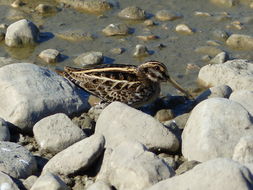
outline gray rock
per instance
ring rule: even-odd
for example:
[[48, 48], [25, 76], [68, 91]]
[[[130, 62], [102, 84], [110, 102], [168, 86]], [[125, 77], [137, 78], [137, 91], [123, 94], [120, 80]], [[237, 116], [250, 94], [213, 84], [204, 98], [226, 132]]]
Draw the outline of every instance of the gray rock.
[[251, 174], [247, 168], [243, 166], [238, 163], [228, 159], [220, 158], [205, 162], [196, 166], [191, 170], [181, 175], [162, 181], [147, 189], [148, 190], [169, 190], [167, 189], [180, 190], [190, 189], [199, 190], [232, 190], [249, 190], [253, 188], [253, 178]]
[[198, 96], [197, 96], [195, 100], [196, 100], [197, 104], [198, 103], [206, 99], [211, 98], [217, 97], [224, 98], [229, 98], [230, 94], [232, 93], [232, 89], [229, 86], [225, 85], [218, 85], [220, 86], [215, 86], [208, 89], [203, 92]]
[[22, 183], [27, 190], [30, 190], [31, 188], [38, 178], [37, 176], [33, 175], [30, 176], [24, 180], [23, 179]]
[[252, 117], [245, 108], [238, 103], [224, 98], [210, 98], [198, 104], [192, 111], [182, 135], [182, 152], [185, 158], [189, 160], [195, 160], [201, 162], [219, 157], [223, 157], [232, 158], [234, 148], [238, 142], [241, 137], [246, 135], [253, 134], [253, 128]]
[[10, 139], [10, 134], [8, 126], [6, 122], [1, 118], [0, 119], [0, 141], [9, 141]]
[[39, 38], [39, 34], [40, 34], [39, 30], [36, 25], [32, 22], [25, 19], [23, 19], [11, 24], [7, 29], [5, 39], [5, 44], [10, 47], [21, 47], [27, 45], [35, 45], [37, 41], [38, 43]]
[[43, 50], [39, 55], [39, 57], [45, 61], [45, 62], [50, 63], [55, 63], [59, 61], [60, 56], [60, 52], [58, 50], [54, 49], [45, 49], [47, 50]]
[[213, 31], [213, 35], [215, 39], [223, 41], [228, 40], [226, 39], [230, 36], [227, 34], [227, 32], [217, 29]]
[[62, 39], [70, 41], [75, 41], [73, 42], [77, 41], [78, 42], [84, 40], [94, 40], [94, 35], [88, 32], [86, 32], [82, 30], [69, 30], [65, 31], [61, 31], [56, 33], [56, 36]]
[[222, 50], [217, 47], [211, 46], [200, 46], [196, 48], [195, 51], [197, 53], [205, 54], [211, 56], [215, 56], [220, 53], [223, 52]]
[[98, 119], [96, 124], [95, 133], [103, 134], [106, 140], [106, 147], [114, 147], [118, 145], [123, 141], [128, 140], [134, 140], [138, 141], [148, 147], [148, 149], [156, 150], [177, 151], [179, 147], [179, 142], [175, 135], [171, 132], [159, 122], [151, 116], [144, 113], [131, 107], [119, 102], [113, 102], [103, 110]]
[[103, 12], [112, 8], [112, 4], [109, 1], [105, 0], [57, 0], [58, 2], [65, 3], [67, 5], [69, 5], [79, 10], [82, 10], [90, 12], [95, 12], [95, 13], [99, 12]]
[[87, 52], [80, 55], [76, 58], [74, 60], [75, 63], [82, 66], [93, 64], [98, 64], [103, 63], [103, 58], [104, 60], [103, 54], [102, 52], [98, 52], [90, 51], [92, 52]]
[[176, 174], [179, 175], [180, 175], [190, 170], [196, 166], [196, 165], [200, 164], [200, 162], [193, 160], [189, 161], [186, 161], [181, 164], [176, 171]]
[[0, 115], [3, 119], [12, 123], [22, 129], [31, 132], [34, 124], [41, 119], [49, 115], [57, 113], [65, 113], [70, 115], [76, 112], [87, 110], [89, 106], [87, 102], [88, 94], [57, 74], [45, 68], [33, 64], [25, 63], [18, 63], [5, 66], [0, 68], [0, 87], [5, 90], [0, 91]]
[[51, 190], [70, 190], [70, 189], [61, 179], [61, 178], [51, 173], [46, 173], [46, 174], [39, 177], [33, 185], [30, 190], [46, 190], [44, 189]]
[[177, 164], [174, 157], [170, 155], [163, 153], [159, 154], [158, 157], [162, 159], [165, 163], [175, 170], [177, 168]]
[[234, 150], [233, 156], [233, 160], [237, 161], [243, 164], [250, 163], [252, 163], [253, 165], [253, 135], [251, 136], [243, 136], [239, 141], [235, 147]]
[[133, 6], [129, 6], [131, 7], [128, 7], [122, 10], [118, 13], [118, 16], [122, 18], [136, 20], [142, 20], [146, 18], [146, 14], [145, 11], [138, 7]]
[[55, 155], [54, 157], [50, 159], [43, 169], [43, 175], [47, 172], [51, 172], [51, 173], [63, 175], [68, 176], [66, 175], [77, 173], [75, 172], [83, 171], [89, 168], [93, 163], [101, 154], [103, 152], [104, 146], [105, 141], [103, 136], [98, 134], [95, 134], [76, 143]]
[[144, 45], [140, 44], [137, 44], [135, 48], [135, 50], [133, 54], [136, 58], [137, 57], [148, 56], [149, 54], [148, 48]]
[[16, 144], [16, 143], [0, 141], [0, 161], [1, 159], [0, 166], [0, 171], [4, 172], [9, 175], [15, 178], [25, 178], [32, 174], [32, 173], [36, 171], [37, 167], [35, 159], [31, 153], [26, 149], [20, 145]]
[[39, 4], [35, 9], [36, 11], [42, 14], [45, 14], [54, 13], [58, 11], [56, 7], [51, 5], [43, 4]]
[[179, 129], [184, 129], [185, 126], [190, 115], [190, 113], [186, 113], [181, 115], [180, 115], [175, 118], [174, 119], [175, 124], [177, 125]]
[[250, 114], [253, 115], [253, 89], [252, 91], [244, 90], [237, 90], [239, 91], [235, 91], [230, 95], [229, 99], [235, 101], [239, 103], [244, 107], [245, 107]]
[[155, 118], [159, 121], [162, 122], [170, 120], [174, 118], [175, 116], [175, 115], [172, 109], [162, 109], [158, 111], [154, 117]]
[[110, 24], [103, 29], [102, 32], [107, 36], [125, 35], [129, 34], [129, 29], [127, 25], [126, 24], [118, 23], [116, 24]]
[[41, 150], [44, 151], [53, 153], [57, 153], [63, 150], [73, 144], [77, 142], [86, 137], [86, 134], [77, 126], [69, 119], [67, 115], [60, 113], [43, 118], [44, 119], [42, 119], [34, 125], [33, 130], [34, 136]]
[[0, 171], [0, 189], [3, 190], [19, 190], [18, 186], [14, 183], [11, 177], [4, 173], [5, 172]]
[[154, 154], [146, 150], [145, 146], [137, 142], [129, 141], [123, 141], [118, 147], [117, 145], [111, 155], [108, 167], [109, 173], [108, 177], [111, 184], [119, 190], [129, 189], [134, 190], [141, 190], [146, 188], [164, 179], [170, 178], [175, 174], [174, 170], [167, 165], [163, 160], [159, 158]]
[[252, 50], [253, 48], [253, 37], [248, 35], [236, 34], [232, 34], [226, 41], [226, 43], [229, 47], [237, 49], [246, 50]]
[[228, 60], [228, 56], [226, 52], [222, 52], [218, 54], [214, 57], [214, 58], [209, 61], [210, 64], [220, 64], [226, 62]]
[[107, 182], [101, 181], [96, 181], [96, 182], [88, 187], [87, 190], [112, 190], [112, 188], [108, 185], [110, 184], [105, 183]]
[[173, 11], [167, 10], [163, 9], [165, 10], [159, 10], [155, 15], [155, 16], [158, 20], [165, 21], [171, 21], [182, 18], [183, 16], [183, 15]]
[[215, 86], [224, 85], [224, 84], [229, 86], [234, 90], [240, 90], [244, 89], [251, 90], [253, 89], [253, 64], [245, 60], [238, 59], [234, 60], [228, 61], [222, 64], [207, 65], [201, 68], [198, 75], [198, 79], [201, 84], [205, 86]]

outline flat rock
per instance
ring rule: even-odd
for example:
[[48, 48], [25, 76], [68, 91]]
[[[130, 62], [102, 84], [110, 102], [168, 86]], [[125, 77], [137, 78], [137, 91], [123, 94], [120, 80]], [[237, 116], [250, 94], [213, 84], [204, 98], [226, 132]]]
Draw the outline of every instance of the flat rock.
[[237, 1], [235, 0], [210, 0], [211, 2], [215, 4], [224, 6], [231, 7], [235, 5], [236, 5]]
[[162, 9], [164, 10], [159, 10], [155, 15], [155, 16], [158, 20], [165, 21], [171, 21], [182, 18], [184, 16], [176, 12], [170, 10]]
[[144, 10], [138, 7], [134, 6], [129, 6], [131, 7], [127, 7], [119, 12], [118, 15], [119, 17], [127, 19], [136, 20], [144, 20], [146, 18], [146, 14]]
[[26, 131], [31, 132], [34, 124], [41, 119], [49, 115], [57, 113], [63, 113], [70, 115], [76, 112], [87, 110], [89, 106], [87, 102], [88, 95], [83, 91], [67, 80], [46, 68], [40, 67], [36, 65], [28, 63], [18, 63], [5, 66], [0, 68], [0, 87], [5, 90], [0, 91], [0, 115], [3, 119], [12, 123], [21, 129]]
[[158, 183], [147, 189], [148, 190], [169, 190], [167, 189], [180, 190], [190, 189], [199, 190], [232, 190], [249, 190], [253, 188], [253, 179], [251, 174], [247, 168], [243, 166], [238, 163], [228, 159], [222, 158], [211, 160], [203, 163], [196, 166], [191, 170], [185, 173], [175, 177], [164, 180]]
[[103, 136], [98, 134], [95, 134], [76, 143], [70, 146], [57, 154], [47, 162], [48, 163], [44, 166], [42, 174], [46, 174], [44, 173], [49, 172], [56, 174], [65, 175], [65, 176], [88, 169], [92, 164], [102, 153], [104, 149], [104, 145], [105, 141]]
[[34, 125], [33, 130], [34, 136], [41, 150], [53, 153], [57, 153], [63, 150], [76, 142], [80, 141], [86, 137], [85, 133], [68, 118], [68, 116], [62, 113], [58, 113], [44, 118], [42, 119]]
[[55, 63], [59, 61], [60, 56], [60, 52], [58, 50], [54, 49], [45, 49], [47, 50], [43, 50], [39, 55], [39, 57], [45, 61], [45, 62], [50, 63]]
[[75, 63], [82, 66], [94, 64], [99, 64], [103, 63], [104, 57], [103, 58], [103, 54], [102, 52], [98, 52], [92, 51], [90, 52], [86, 52], [80, 55], [76, 58], [74, 60]]
[[244, 90], [237, 90], [239, 91], [234, 91], [229, 98], [231, 100], [235, 101], [239, 103], [244, 107], [245, 107], [250, 114], [253, 115], [253, 89], [252, 91]]
[[226, 85], [230, 86], [233, 90], [243, 90], [241, 89], [249, 90], [253, 90], [253, 65], [252, 63], [245, 60], [238, 59], [234, 60], [228, 61], [222, 64], [207, 65], [201, 68], [198, 75], [198, 79], [201, 84], [208, 87], [213, 86]]
[[243, 164], [245, 164], [249, 163], [253, 164], [253, 135], [251, 136], [243, 136], [239, 141], [235, 147], [234, 150], [233, 156], [233, 160], [237, 161]]
[[220, 53], [223, 52], [222, 50], [217, 47], [211, 46], [200, 46], [196, 48], [195, 51], [197, 53], [199, 53], [211, 56], [215, 56]]
[[198, 96], [195, 99], [195, 101], [199, 103], [200, 102], [206, 99], [211, 98], [217, 97], [224, 98], [229, 98], [230, 94], [231, 96], [232, 90], [229, 86], [225, 85], [218, 85], [220, 86], [215, 86], [208, 89], [203, 92]]
[[12, 178], [3, 172], [0, 171], [0, 189], [3, 190], [19, 190], [18, 186], [13, 182]]
[[112, 8], [112, 4], [109, 1], [105, 0], [57, 0], [58, 2], [65, 3], [67, 5], [69, 5], [76, 9], [85, 11], [90, 12], [95, 12], [95, 13], [99, 12], [103, 12]]
[[129, 28], [126, 24], [118, 23], [116, 24], [110, 24], [103, 29], [102, 31], [106, 36], [110, 36], [125, 35], [129, 34]]
[[70, 41], [75, 41], [73, 42], [78, 41], [89, 40], [93, 40], [94, 38], [94, 37], [91, 33], [80, 30], [68, 30], [66, 31], [62, 31], [55, 33], [56, 36], [62, 39]]
[[16, 144], [16, 143], [0, 141], [0, 161], [1, 159], [0, 166], [0, 171], [1, 171], [15, 178], [25, 178], [29, 176], [34, 172], [35, 172], [37, 168], [36, 161], [32, 154], [26, 149], [20, 145]]
[[148, 151], [147, 151], [146, 147], [141, 144], [137, 142], [129, 141], [123, 141], [120, 145], [116, 147], [111, 154], [107, 169], [109, 170], [108, 176], [110, 183], [119, 190], [129, 189], [134, 190], [141, 190], [146, 188], [160, 181], [161, 180], [166, 179], [171, 177], [175, 174], [174, 170], [167, 165], [164, 161], [154, 154]]
[[127, 105], [119, 102], [113, 102], [103, 110], [98, 119], [96, 124], [95, 133], [103, 134], [106, 140], [106, 147], [114, 147], [118, 145], [123, 141], [128, 140], [134, 140], [138, 141], [143, 144], [149, 149], [156, 150], [177, 151], [179, 147], [179, 142], [175, 135], [169, 130], [159, 122], [151, 116], [146, 114]]
[[242, 136], [253, 134], [253, 128], [252, 117], [246, 109], [238, 103], [224, 98], [210, 98], [200, 103], [193, 109], [189, 118], [186, 125], [182, 135], [182, 152], [185, 158], [189, 160], [195, 160], [201, 162], [219, 157], [223, 157], [232, 158], [234, 148]]
[[10, 134], [9, 130], [8, 125], [1, 117], [0, 119], [0, 141], [9, 141], [10, 139]]
[[34, 45], [38, 42], [39, 38], [39, 34], [40, 34], [39, 30], [36, 25], [32, 22], [25, 19], [21, 19], [23, 20], [20, 20], [11, 24], [7, 29], [5, 39], [5, 44], [10, 47], [21, 47], [27, 45]]
[[46, 173], [46, 174], [39, 177], [33, 185], [30, 190], [43, 190], [47, 189], [54, 190], [70, 190], [70, 188], [62, 181], [60, 177], [51, 173]]
[[246, 50], [253, 50], [253, 37], [248, 35], [238, 34], [232, 34], [226, 41], [226, 43], [229, 47], [237, 49]]

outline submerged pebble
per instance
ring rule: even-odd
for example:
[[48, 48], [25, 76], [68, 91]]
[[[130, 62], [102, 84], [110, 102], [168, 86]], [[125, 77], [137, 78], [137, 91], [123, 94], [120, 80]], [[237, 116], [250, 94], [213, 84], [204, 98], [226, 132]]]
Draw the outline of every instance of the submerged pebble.
[[136, 20], [144, 20], [146, 18], [146, 14], [144, 10], [138, 7], [133, 6], [129, 6], [131, 7], [128, 7], [122, 10], [118, 13], [118, 16], [122, 18]]
[[129, 27], [125, 24], [119, 23], [117, 24], [110, 24], [103, 29], [102, 32], [107, 36], [125, 35], [129, 34]]
[[55, 63], [59, 61], [61, 55], [59, 51], [55, 49], [45, 49], [47, 50], [43, 50], [39, 55], [39, 57], [45, 61], [45, 62], [50, 63]]
[[98, 52], [92, 51], [90, 52], [86, 52], [80, 55], [76, 58], [74, 60], [75, 63], [79, 65], [86, 66], [84, 65], [99, 64], [103, 63], [103, 58], [104, 60], [103, 54], [102, 52]]
[[57, 37], [67, 40], [72, 41], [89, 40], [93, 40], [94, 38], [94, 37], [91, 33], [79, 30], [69, 30], [65, 31], [57, 32], [56, 35]]
[[180, 33], [189, 35], [194, 33], [194, 32], [188, 25], [184, 24], [178, 24], [175, 29], [178, 33]]
[[158, 20], [165, 21], [171, 21], [182, 18], [184, 16], [176, 12], [168, 10], [161, 10], [159, 11], [155, 14], [155, 15]]
[[226, 41], [226, 43], [229, 47], [237, 49], [246, 50], [252, 50], [253, 48], [253, 37], [248, 35], [238, 34], [232, 34]]
[[49, 5], [45, 4], [40, 4], [34, 9], [38, 12], [44, 14], [53, 13], [57, 12], [57, 8], [54, 6]]

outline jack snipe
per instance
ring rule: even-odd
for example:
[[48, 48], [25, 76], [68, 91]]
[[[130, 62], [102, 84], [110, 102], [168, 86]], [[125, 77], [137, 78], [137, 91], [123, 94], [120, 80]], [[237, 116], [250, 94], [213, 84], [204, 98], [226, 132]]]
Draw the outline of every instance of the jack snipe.
[[109, 64], [105, 64], [97, 65], [92, 67], [80, 68], [82, 69], [77, 68], [65, 67], [63, 71], [59, 72], [60, 74], [88, 92], [104, 101], [109, 103], [115, 101], [119, 101], [127, 104], [134, 107], [139, 107], [143, 105], [151, 102], [156, 99], [159, 95], [160, 91], [160, 82], [169, 82], [176, 88], [186, 95], [187, 97], [192, 98], [192, 96], [185, 90], [174, 80], [168, 75], [167, 69], [165, 65], [157, 61], [149, 61], [137, 66], [131, 65]]

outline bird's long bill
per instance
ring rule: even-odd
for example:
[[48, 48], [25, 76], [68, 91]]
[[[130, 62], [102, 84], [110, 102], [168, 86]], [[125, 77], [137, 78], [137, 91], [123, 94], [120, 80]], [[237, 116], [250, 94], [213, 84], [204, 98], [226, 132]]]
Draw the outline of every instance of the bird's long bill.
[[187, 96], [188, 98], [193, 99], [193, 97], [189, 92], [184, 89], [183, 88], [183, 87], [178, 84], [174, 79], [169, 76], [168, 78], [168, 82], [169, 82], [177, 89]]

